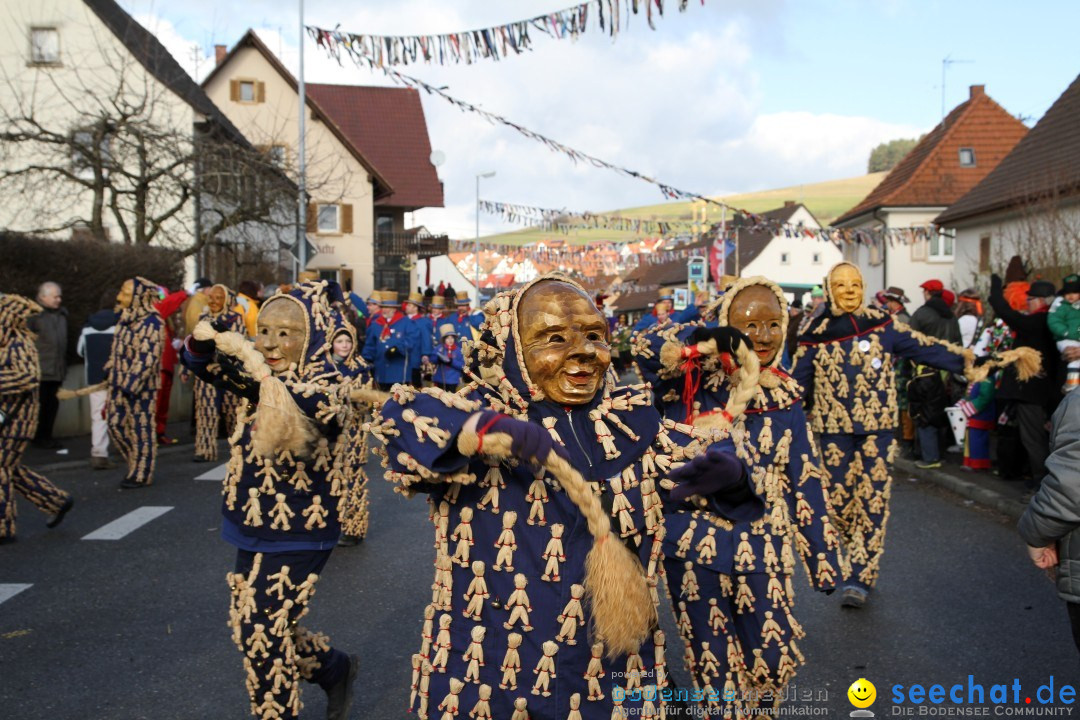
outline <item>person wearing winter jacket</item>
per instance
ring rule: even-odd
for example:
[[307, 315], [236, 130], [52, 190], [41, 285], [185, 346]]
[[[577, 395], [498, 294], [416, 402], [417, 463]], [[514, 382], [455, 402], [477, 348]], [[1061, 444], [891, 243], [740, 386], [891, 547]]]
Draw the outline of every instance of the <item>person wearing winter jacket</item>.
[[917, 309], [911, 317], [910, 325], [911, 329], [933, 338], [960, 345], [962, 338], [959, 325], [952, 311], [943, 298], [944, 286], [940, 280], [932, 279], [920, 285], [924, 292], [924, 305]]
[[[105, 381], [105, 365], [109, 359], [119, 314], [115, 309], [111, 291], [106, 291], [100, 304], [101, 309], [90, 315], [81, 331], [76, 350], [77, 354], [84, 359], [85, 381], [87, 386], [96, 385]], [[91, 467], [96, 470], [104, 470], [116, 467], [108, 458], [109, 444], [108, 425], [104, 414], [109, 392], [103, 388], [89, 394], [91, 421]]]
[[1064, 357], [1068, 353], [1075, 353], [1080, 346], [1080, 275], [1073, 274], [1065, 277], [1060, 299], [1054, 302], [1048, 314], [1047, 323], [1058, 348], [1067, 364], [1065, 385], [1063, 391], [1068, 392], [1080, 387], [1080, 358], [1071, 360]]
[[453, 323], [445, 323], [439, 328], [441, 345], [436, 355], [436, 366], [432, 379], [434, 384], [441, 389], [453, 392], [459, 386], [464, 368], [464, 360], [461, 347], [458, 343], [458, 333]]
[[52, 437], [52, 433], [59, 407], [57, 396], [66, 374], [67, 333], [68, 329], [67, 309], [61, 307], [62, 295], [60, 286], [54, 282], [44, 282], [39, 288], [36, 301], [43, 311], [29, 320], [27, 324], [30, 331], [36, 333], [35, 343], [39, 358], [41, 371], [39, 396], [40, 412], [36, 434], [33, 442], [35, 446], [50, 449], [58, 449], [62, 445]]
[[1068, 393], [1052, 417], [1051, 450], [1045, 462], [1046, 474], [1018, 524], [1018, 531], [1028, 546], [1029, 556], [1036, 566], [1048, 570], [1056, 567], [1056, 580], [1059, 597], [1065, 601], [1075, 643], [1080, 650], [1080, 393]]
[[922, 460], [916, 463], [917, 467], [925, 469], [940, 467], [940, 430], [949, 425], [945, 410], [948, 401], [940, 370], [924, 365], [917, 365], [912, 378], [907, 385], [908, 408], [915, 425], [920, 445]]

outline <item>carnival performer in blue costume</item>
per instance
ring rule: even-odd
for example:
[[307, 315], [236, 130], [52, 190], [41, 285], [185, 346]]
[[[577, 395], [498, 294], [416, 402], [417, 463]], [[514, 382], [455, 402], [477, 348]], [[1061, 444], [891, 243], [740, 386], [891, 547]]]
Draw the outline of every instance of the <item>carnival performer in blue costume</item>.
[[[195, 462], [215, 461], [218, 456], [218, 425], [223, 422], [230, 432], [234, 426], [239, 397], [225, 390], [221, 382], [207, 382], [197, 378], [194, 381], [195, 439]], [[218, 330], [246, 333], [246, 326], [243, 317], [232, 309], [236, 302], [236, 294], [223, 284], [216, 284], [209, 289], [207, 303], [200, 315], [200, 319], [215, 323]], [[211, 375], [219, 375], [219, 369], [216, 365], [207, 369]]]
[[585, 290], [560, 276], [546, 276], [517, 290], [500, 294], [487, 305], [480, 339], [468, 347], [466, 385], [457, 393], [397, 386], [372, 431], [384, 440], [387, 476], [403, 494], [428, 493], [435, 533], [435, 578], [414, 663], [411, 705], [420, 718], [443, 717], [611, 720], [621, 712], [659, 717], [667, 700], [661, 690], [669, 688], [664, 636], [655, 623], [655, 587], [659, 580], [664, 502], [677, 504], [692, 496], [734, 521], [759, 516], [764, 508], [749, 486], [745, 467], [730, 439], [712, 447], [723, 467], [706, 474], [690, 461], [680, 484], [671, 490], [665, 474], [702, 450], [715, 436], [687, 428], [694, 438], [674, 439], [684, 432], [662, 421], [645, 386], [617, 387], [610, 373], [609, 327]]
[[348, 715], [358, 659], [332, 647], [325, 634], [310, 631], [297, 623], [308, 611], [312, 594], [340, 534], [339, 507], [346, 490], [343, 478], [333, 477], [335, 443], [347, 425], [349, 412], [348, 384], [332, 358], [332, 339], [345, 322], [332, 303], [342, 300], [337, 284], [312, 280], [265, 301], [259, 311], [254, 346], [238, 333], [216, 331], [209, 323], [200, 323], [185, 344], [181, 361], [202, 380], [211, 379], [207, 367], [217, 361], [229, 378], [231, 389], [243, 398], [230, 442], [230, 455], [223, 493], [223, 538], [238, 549], [234, 572], [227, 575], [232, 594], [229, 618], [233, 641], [242, 653], [252, 714], [263, 719], [300, 716], [300, 678], [319, 684], [328, 695], [327, 718], [343, 719]]
[[367, 364], [373, 367], [376, 381], [381, 388], [385, 390], [397, 383], [410, 383], [412, 379], [411, 374], [411, 355], [416, 341], [412, 323], [399, 309], [398, 297], [396, 291], [382, 291], [377, 294], [380, 303], [381, 311], [368, 326], [362, 357]]
[[433, 357], [433, 340], [436, 330], [433, 326], [431, 318], [421, 312], [424, 306], [424, 296], [418, 292], [412, 292], [403, 304], [403, 311], [407, 319], [412, 323], [415, 335], [413, 348], [410, 354], [411, 374], [411, 383], [416, 387], [422, 387], [422, 373], [429, 365]]
[[[703, 316], [708, 321], [716, 320], [719, 327], [711, 330], [700, 323], [647, 332], [636, 346], [636, 362], [648, 381], [665, 393], [664, 416], [702, 428], [733, 424], [735, 436], [743, 434], [754, 458], [752, 478], [767, 507], [764, 518], [736, 524], [703, 509], [666, 513], [665, 564], [668, 585], [692, 675], [709, 715], [742, 716], [759, 707], [772, 706], [761, 697], [782, 697], [803, 658], [795, 642], [806, 635], [793, 615], [795, 556], [802, 557], [812, 588], [831, 594], [844, 569], [837, 531], [831, 522], [820, 460], [802, 406], [801, 389], [779, 366], [789, 316], [786, 299], [778, 286], [761, 276], [738, 280]], [[734, 364], [731, 358], [714, 354], [715, 337], [723, 338], [732, 328], [746, 334], [762, 366], [759, 374]]]
[[0, 294], [0, 526], [0, 544], [16, 540], [16, 492], [50, 516], [46, 523], [49, 529], [59, 524], [73, 505], [72, 496], [23, 464], [22, 457], [36, 431], [40, 406], [38, 400], [41, 372], [34, 334], [26, 324], [30, 318], [41, 313], [43, 309], [33, 301], [18, 295]]
[[432, 378], [434, 385], [442, 389], [453, 392], [459, 387], [464, 369], [464, 357], [455, 326], [451, 323], [444, 323], [440, 329], [441, 337], [437, 352], [435, 354], [436, 363]]
[[[331, 482], [344, 481], [348, 489], [339, 497], [338, 511], [343, 532], [337, 546], [349, 547], [357, 545], [366, 537], [370, 523], [370, 505], [368, 489], [368, 478], [365, 468], [369, 458], [370, 433], [363, 427], [371, 418], [371, 399], [375, 390], [371, 369], [355, 352], [355, 330], [348, 325], [334, 332], [333, 359], [346, 381], [350, 395], [351, 411], [344, 431], [339, 435], [331, 470]], [[355, 400], [351, 397], [353, 393], [357, 393]]]
[[158, 285], [140, 277], [126, 280], [117, 296], [117, 305], [121, 312], [106, 369], [106, 383], [108, 394], [106, 409], [110, 438], [128, 463], [128, 472], [119, 486], [124, 489], [144, 488], [152, 484], [158, 443], [155, 428], [155, 413], [161, 379], [160, 366], [166, 339], [163, 319], [154, 306], [160, 298]]
[[[895, 359], [906, 359], [955, 373], [972, 372], [973, 353], [960, 347], [925, 336], [881, 310], [865, 307], [863, 279], [858, 267], [843, 261], [832, 268], [825, 281], [826, 308], [799, 337], [792, 375], [804, 389], [804, 397], [815, 432], [820, 433], [824, 468], [830, 480], [830, 504], [852, 572], [843, 592], [843, 605], [856, 608], [863, 606], [879, 575], [884, 546], [892, 479], [890, 465], [897, 451], [893, 433], [898, 419], [894, 369]], [[980, 369], [983, 377], [989, 364]]]

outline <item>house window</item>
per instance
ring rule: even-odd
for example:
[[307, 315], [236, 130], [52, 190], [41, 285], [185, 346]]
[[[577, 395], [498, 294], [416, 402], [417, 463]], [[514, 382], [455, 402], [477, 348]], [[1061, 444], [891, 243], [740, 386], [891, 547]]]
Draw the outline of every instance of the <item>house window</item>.
[[954, 253], [953, 252], [954, 238], [945, 232], [942, 232], [928, 239], [928, 261], [945, 261], [952, 262]]
[[265, 102], [265, 83], [250, 79], [234, 79], [230, 81], [230, 101], [248, 104], [262, 103]]
[[339, 215], [339, 206], [335, 204], [331, 205], [317, 205], [317, 229], [319, 233], [338, 233], [340, 228]]
[[961, 167], [976, 167], [976, 157], [974, 148], [959, 148], [959, 163]]
[[780, 255], [780, 264], [785, 265], [790, 264], [790, 254], [787, 252], [782, 252]]
[[817, 265], [821, 264], [821, 254], [817, 252], [815, 252], [812, 256], [812, 263]]
[[991, 239], [991, 235], [987, 234], [980, 237], [979, 244], [979, 273], [986, 273], [990, 271]]
[[30, 52], [31, 64], [38, 65], [55, 65], [60, 63], [59, 44], [59, 31], [55, 28], [31, 28], [30, 33], [31, 54]]

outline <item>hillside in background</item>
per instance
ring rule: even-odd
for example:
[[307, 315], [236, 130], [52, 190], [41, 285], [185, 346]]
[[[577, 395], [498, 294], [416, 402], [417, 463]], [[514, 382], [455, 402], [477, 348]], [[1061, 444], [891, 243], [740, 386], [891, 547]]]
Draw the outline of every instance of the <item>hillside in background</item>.
[[[787, 201], [801, 202], [811, 211], [823, 226], [829, 225], [831, 221], [863, 199], [884, 177], [886, 173], [880, 172], [857, 177], [717, 198], [732, 206], [752, 212], [762, 212], [780, 207]], [[522, 244], [549, 239], [566, 240], [579, 243], [599, 241], [625, 242], [641, 238], [634, 233], [609, 230], [574, 230], [567, 234], [539, 229], [524, 229], [519, 231], [482, 237], [483, 242]], [[655, 220], [693, 220], [694, 208], [692, 202], [670, 202], [654, 205], [608, 211], [609, 215]], [[710, 224], [719, 222], [721, 218], [720, 207], [709, 206], [707, 219]], [[576, 211], [587, 210], [600, 212], [594, 209], [574, 207]], [[699, 216], [703, 203], [697, 203]]]

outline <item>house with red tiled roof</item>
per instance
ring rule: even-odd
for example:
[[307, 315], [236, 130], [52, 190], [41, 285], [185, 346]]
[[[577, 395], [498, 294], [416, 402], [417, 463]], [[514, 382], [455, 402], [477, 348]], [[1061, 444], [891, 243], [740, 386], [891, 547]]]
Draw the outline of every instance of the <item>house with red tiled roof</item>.
[[[307, 269], [317, 271], [322, 277], [337, 280], [365, 297], [374, 289], [389, 288], [404, 292], [417, 285], [413, 260], [446, 253], [446, 239], [405, 228], [405, 215], [423, 207], [443, 207], [443, 186], [432, 163], [427, 126], [418, 92], [409, 88], [367, 87], [308, 83], [306, 87], [305, 135], [308, 194], [307, 236], [317, 253], [308, 260]], [[202, 84], [207, 94], [246, 136], [288, 167], [297, 166], [299, 97], [297, 80], [251, 29], [231, 50], [217, 45], [217, 64]]]
[[935, 218], [935, 222], [955, 232], [955, 271], [958, 278], [984, 277], [993, 271], [1003, 275], [1008, 259], [1020, 253], [1028, 267], [1057, 284], [1064, 275], [1080, 270], [1080, 79], [1079, 75], [1030, 131], [984, 179]]
[[[833, 223], [837, 227], [859, 229], [922, 227], [930, 225], [940, 213], [967, 193], [992, 171], [1028, 132], [1026, 126], [987, 95], [983, 85], [972, 85], [967, 100], [956, 107], [901, 160], [869, 195]], [[912, 299], [920, 298], [917, 287], [927, 279], [938, 278], [948, 286], [965, 286], [970, 279], [957, 277], [954, 268], [954, 241], [949, 233], [940, 233], [922, 241], [891, 245], [885, 241], [845, 246], [845, 259], [857, 263], [864, 275], [868, 297], [878, 290], [891, 286], [903, 288]]]

